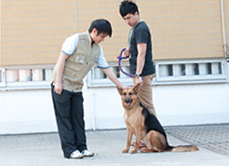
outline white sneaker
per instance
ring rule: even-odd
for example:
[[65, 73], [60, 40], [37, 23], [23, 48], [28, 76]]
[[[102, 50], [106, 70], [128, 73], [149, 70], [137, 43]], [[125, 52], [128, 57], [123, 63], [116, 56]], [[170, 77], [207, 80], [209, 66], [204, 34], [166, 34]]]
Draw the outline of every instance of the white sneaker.
[[85, 157], [90, 157], [94, 156], [94, 153], [93, 153], [88, 150], [84, 150], [80, 153]]
[[85, 156], [77, 150], [71, 153], [69, 158], [72, 159], [81, 159]]

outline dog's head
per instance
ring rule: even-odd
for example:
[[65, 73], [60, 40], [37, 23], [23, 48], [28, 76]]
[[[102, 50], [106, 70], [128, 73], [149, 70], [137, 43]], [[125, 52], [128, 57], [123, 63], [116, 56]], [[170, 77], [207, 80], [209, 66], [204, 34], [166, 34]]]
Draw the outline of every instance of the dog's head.
[[117, 88], [119, 93], [121, 96], [123, 107], [127, 110], [129, 110], [133, 108], [133, 106], [134, 108], [137, 103], [138, 105], [138, 100], [139, 102], [137, 95], [138, 91], [139, 92], [141, 85], [139, 84], [133, 87], [134, 88], [122, 89], [124, 90]]

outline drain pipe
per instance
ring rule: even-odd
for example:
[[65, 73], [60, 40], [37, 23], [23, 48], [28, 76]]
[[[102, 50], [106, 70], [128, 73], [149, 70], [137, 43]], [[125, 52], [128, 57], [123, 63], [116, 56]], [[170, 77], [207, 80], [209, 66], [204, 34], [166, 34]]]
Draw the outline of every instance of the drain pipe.
[[224, 45], [223, 44], [224, 49], [225, 57], [229, 63], [229, 60], [227, 48], [226, 33], [225, 28], [225, 24], [224, 9], [224, 0], [221, 0], [221, 10], [222, 24], [223, 37], [223, 41]]
[[92, 117], [92, 129], [93, 131], [96, 130], [96, 126], [95, 121], [96, 117], [95, 119], [95, 107], [96, 109], [95, 105], [96, 97], [95, 93], [93, 93], [93, 104]]

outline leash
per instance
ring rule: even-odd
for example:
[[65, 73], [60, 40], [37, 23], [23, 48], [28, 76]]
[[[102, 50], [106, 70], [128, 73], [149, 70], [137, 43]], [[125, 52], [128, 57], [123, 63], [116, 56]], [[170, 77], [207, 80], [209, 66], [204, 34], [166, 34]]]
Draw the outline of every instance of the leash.
[[118, 57], [117, 56], [118, 62], [118, 67], [121, 72], [126, 75], [130, 77], [135, 77], [135, 75], [126, 73], [121, 67], [121, 61], [122, 59], [126, 59], [130, 56], [124, 57], [122, 57], [122, 53], [127, 49], [125, 48], [123, 48], [120, 53]]

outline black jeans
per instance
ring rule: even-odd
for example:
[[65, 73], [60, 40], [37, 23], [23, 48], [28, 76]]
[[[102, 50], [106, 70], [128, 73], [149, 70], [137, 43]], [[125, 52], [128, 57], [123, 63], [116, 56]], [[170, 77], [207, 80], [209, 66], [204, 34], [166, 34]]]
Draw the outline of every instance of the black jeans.
[[83, 101], [84, 101], [82, 94], [82, 92], [76, 92], [78, 93], [68, 91], [63, 89], [61, 95], [59, 95], [54, 91], [54, 87], [55, 86], [51, 85], [52, 96], [56, 119], [58, 129], [61, 143], [61, 145], [64, 155], [64, 157], [69, 158], [70, 154], [74, 151], [79, 149], [80, 152], [87, 149], [86, 142], [85, 128], [84, 115]]

